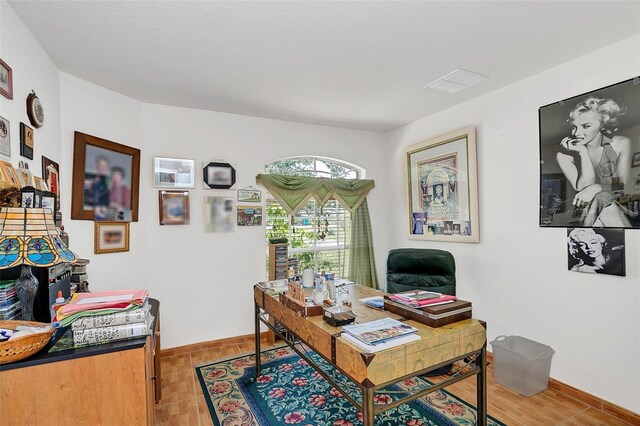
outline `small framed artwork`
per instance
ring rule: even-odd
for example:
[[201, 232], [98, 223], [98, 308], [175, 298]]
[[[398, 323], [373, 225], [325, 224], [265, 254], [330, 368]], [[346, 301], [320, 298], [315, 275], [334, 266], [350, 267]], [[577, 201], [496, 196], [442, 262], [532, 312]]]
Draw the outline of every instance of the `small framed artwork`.
[[17, 174], [15, 169], [11, 163], [7, 161], [0, 161], [0, 180], [3, 185], [0, 186], [5, 187], [15, 187], [19, 188], [22, 186], [19, 178]]
[[262, 206], [238, 205], [237, 208], [237, 226], [262, 226]]
[[195, 188], [195, 160], [174, 158], [158, 157], [154, 157], [154, 187], [167, 188]]
[[33, 177], [34, 183], [34, 187], [39, 190], [43, 191], [47, 191], [49, 190], [46, 184], [42, 178], [35, 176]]
[[592, 228], [567, 228], [568, 270], [576, 272], [583, 272], [595, 274], [604, 274], [620, 276], [626, 276], [625, 265], [625, 233], [624, 229]]
[[42, 156], [42, 177], [49, 190], [57, 196], [59, 200], [60, 194], [60, 189], [59, 164], [51, 160], [44, 156]]
[[209, 162], [203, 169], [203, 180], [207, 187], [213, 189], [229, 189], [236, 183], [236, 170], [229, 163]]
[[632, 166], [630, 167], [639, 167], [640, 165], [640, 152], [637, 152], [633, 154], [632, 161]]
[[36, 197], [37, 191], [33, 188], [30, 188], [21, 190], [21, 198], [20, 207], [25, 208], [38, 208], [40, 199], [39, 197]]
[[0, 153], [10, 158], [11, 154], [10, 133], [10, 121], [0, 116]]
[[12, 68], [5, 63], [1, 58], [0, 61], [0, 94], [9, 99], [13, 99], [13, 87], [12, 72]]
[[94, 224], [94, 253], [98, 254], [129, 251], [129, 240], [130, 236], [129, 231], [129, 222], [98, 222], [97, 220]]
[[26, 162], [24, 163], [21, 162], [21, 167], [15, 170], [19, 182], [22, 187], [35, 187], [36, 183], [34, 178], [30, 171], [26, 168]]
[[32, 160], [33, 159], [34, 143], [34, 133], [32, 128], [21, 122], [20, 125], [20, 155]]
[[230, 232], [234, 231], [236, 220], [235, 213], [235, 201], [233, 197], [215, 196], [205, 196], [205, 232]]
[[250, 186], [245, 188], [237, 190], [237, 202], [242, 202], [261, 203], [261, 191], [253, 188]]
[[189, 191], [169, 191], [164, 190], [158, 191], [159, 195], [159, 225], [174, 225], [189, 224], [190, 217], [189, 196]]
[[138, 221], [139, 178], [140, 162], [140, 150], [135, 148], [79, 132], [75, 131], [71, 210], [71, 219], [94, 220], [96, 216], [96, 210], [104, 210], [111, 208], [119, 212], [131, 211], [131, 221]]
[[39, 128], [43, 126], [44, 122], [44, 110], [40, 101], [34, 90], [28, 96], [26, 101], [27, 109], [27, 114], [30, 122], [35, 128]]
[[57, 209], [56, 194], [53, 193], [49, 191], [43, 191], [41, 195], [41, 207], [45, 209], [49, 209], [53, 213], [58, 210]]
[[475, 127], [467, 127], [414, 145], [409, 147], [406, 153], [406, 165], [408, 184], [408, 206], [409, 238], [426, 240], [479, 243]]

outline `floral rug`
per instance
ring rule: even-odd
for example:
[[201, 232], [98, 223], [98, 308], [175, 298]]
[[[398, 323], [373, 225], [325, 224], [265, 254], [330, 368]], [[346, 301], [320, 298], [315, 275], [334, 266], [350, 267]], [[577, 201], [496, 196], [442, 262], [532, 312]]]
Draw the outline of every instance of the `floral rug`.
[[[225, 426], [309, 425], [328, 426], [351, 426], [362, 425], [362, 414], [325, 379], [288, 347], [261, 352], [262, 375], [255, 379], [255, 355], [249, 355], [198, 367], [196, 369], [214, 425]], [[466, 402], [444, 391], [435, 391], [422, 398], [400, 406], [376, 416], [376, 425], [432, 426], [437, 425], [476, 425], [476, 409]], [[429, 382], [421, 378], [413, 378], [385, 389], [390, 393], [376, 394], [375, 403], [381, 405], [387, 404], [407, 394], [408, 390], [415, 391], [427, 387]], [[360, 392], [353, 384], [316, 354], [309, 350], [308, 355], [315, 361], [323, 364], [323, 371], [331, 371], [330, 375], [342, 385], [349, 395], [360, 401]], [[504, 424], [490, 417], [487, 422], [491, 426]]]

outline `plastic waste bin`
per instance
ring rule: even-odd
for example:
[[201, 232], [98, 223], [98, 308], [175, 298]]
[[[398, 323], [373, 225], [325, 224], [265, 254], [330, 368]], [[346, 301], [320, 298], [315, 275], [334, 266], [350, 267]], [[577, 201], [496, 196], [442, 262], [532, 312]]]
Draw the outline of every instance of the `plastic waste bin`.
[[552, 355], [556, 352], [551, 347], [520, 336], [507, 336], [501, 335], [491, 342], [493, 354], [495, 378], [497, 382], [510, 388], [525, 396], [530, 396], [547, 389]]

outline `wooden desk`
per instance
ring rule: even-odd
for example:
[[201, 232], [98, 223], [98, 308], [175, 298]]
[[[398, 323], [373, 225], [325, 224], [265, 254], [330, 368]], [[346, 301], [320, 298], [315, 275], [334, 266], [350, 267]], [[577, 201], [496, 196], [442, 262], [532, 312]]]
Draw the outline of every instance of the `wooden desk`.
[[159, 351], [160, 345], [159, 322], [159, 301], [150, 298], [151, 311], [154, 316], [153, 335], [129, 340], [50, 353], [48, 351], [54, 342], [50, 342], [40, 353], [21, 361], [0, 366], [0, 425], [155, 425], [155, 403], [160, 399], [160, 380]]
[[[374, 354], [368, 353], [340, 336], [341, 329], [329, 325], [322, 320], [322, 316], [302, 317], [284, 306], [277, 299], [266, 294], [259, 286], [254, 286], [255, 322], [256, 374], [260, 375], [260, 322], [270, 328], [335, 387], [342, 391], [343, 395], [362, 412], [365, 426], [373, 426], [375, 415], [474, 375], [477, 375], [477, 401], [478, 425], [486, 426], [486, 324], [476, 319], [469, 319], [438, 328], [432, 328], [414, 321], [405, 321], [410, 325], [419, 329], [420, 340], [381, 351]], [[478, 355], [475, 367], [467, 373], [456, 376], [393, 403], [382, 406], [374, 406], [374, 397], [377, 392], [391, 385], [473, 355]], [[357, 285], [349, 286], [352, 309], [357, 316], [357, 322], [362, 323], [385, 317], [405, 320], [401, 316], [388, 312], [372, 309], [361, 304], [357, 299], [385, 294], [376, 290]], [[295, 345], [304, 343], [342, 373], [359, 387], [362, 395], [361, 401], [352, 398], [315, 362]], [[288, 335], [281, 334], [270, 324], [269, 319], [277, 321], [288, 331]]]

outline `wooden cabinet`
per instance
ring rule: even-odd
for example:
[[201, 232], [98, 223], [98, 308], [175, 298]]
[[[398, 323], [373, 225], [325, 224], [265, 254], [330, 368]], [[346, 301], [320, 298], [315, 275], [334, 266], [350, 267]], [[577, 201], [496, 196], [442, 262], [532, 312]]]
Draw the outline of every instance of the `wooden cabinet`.
[[285, 244], [269, 244], [269, 280], [284, 279], [288, 278], [288, 244], [284, 243]]
[[0, 425], [23, 425], [155, 425], [155, 404], [160, 396], [159, 347], [160, 343], [159, 316], [159, 302], [151, 301], [155, 317], [152, 335], [142, 338], [51, 353], [43, 353], [19, 362], [0, 366]]

